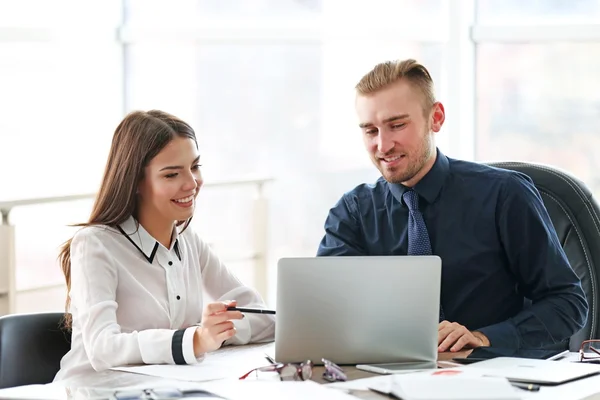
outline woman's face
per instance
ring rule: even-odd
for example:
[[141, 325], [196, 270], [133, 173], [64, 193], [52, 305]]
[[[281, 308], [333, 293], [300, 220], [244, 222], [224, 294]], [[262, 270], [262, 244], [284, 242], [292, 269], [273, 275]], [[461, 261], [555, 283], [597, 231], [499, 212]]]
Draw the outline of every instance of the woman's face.
[[194, 214], [196, 198], [203, 182], [200, 170], [200, 156], [195, 142], [188, 138], [176, 137], [152, 159], [145, 169], [144, 178], [140, 183], [138, 188], [140, 200], [139, 205], [140, 213], [150, 214], [154, 218], [160, 218], [170, 223], [188, 219]]

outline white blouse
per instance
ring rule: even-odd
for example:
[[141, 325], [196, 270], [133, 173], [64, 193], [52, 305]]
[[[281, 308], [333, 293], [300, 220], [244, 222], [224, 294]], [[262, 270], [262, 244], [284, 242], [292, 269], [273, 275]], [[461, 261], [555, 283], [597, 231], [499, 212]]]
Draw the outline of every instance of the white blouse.
[[[193, 348], [194, 332], [201, 321], [205, 297], [216, 300], [237, 300], [239, 306], [265, 308], [264, 302], [256, 291], [242, 284], [190, 227], [180, 234], [175, 230], [171, 248], [167, 250], [131, 217], [117, 229], [104, 226], [85, 227], [76, 233], [71, 244], [71, 270], [70, 311], [73, 318], [71, 350], [61, 359], [61, 369], [55, 377], [55, 381], [86, 373], [129, 364], [180, 364], [197, 362]], [[271, 315], [245, 314], [245, 318], [233, 321], [238, 333], [224, 344], [240, 344], [274, 340], [275, 317]]]

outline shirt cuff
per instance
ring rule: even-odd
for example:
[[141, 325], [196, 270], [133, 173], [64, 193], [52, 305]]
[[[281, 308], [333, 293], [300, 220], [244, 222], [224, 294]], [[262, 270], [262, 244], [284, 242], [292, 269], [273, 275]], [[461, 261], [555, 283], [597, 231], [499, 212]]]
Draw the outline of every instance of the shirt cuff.
[[195, 325], [190, 327], [185, 330], [183, 334], [182, 345], [182, 350], [184, 359], [186, 364], [194, 364], [198, 362], [198, 360], [195, 356], [194, 347], [194, 336], [196, 329], [199, 327]]
[[487, 337], [490, 342], [490, 346], [502, 348], [520, 349], [520, 341], [519, 334], [514, 324], [509, 320], [496, 324], [475, 330], [482, 333]]

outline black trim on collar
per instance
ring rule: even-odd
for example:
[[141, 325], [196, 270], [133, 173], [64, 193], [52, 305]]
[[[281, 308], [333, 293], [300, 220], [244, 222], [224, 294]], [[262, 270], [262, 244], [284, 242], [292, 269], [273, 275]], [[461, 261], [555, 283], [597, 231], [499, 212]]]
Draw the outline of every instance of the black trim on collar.
[[152, 264], [157, 251], [159, 246], [158, 242], [155, 242], [155, 245], [149, 258], [144, 252], [130, 237], [119, 225], [117, 225], [117, 229], [135, 246], [149, 263]]
[[182, 258], [181, 257], [178, 243], [178, 239], [176, 239], [174, 246], [174, 250], [180, 262], [181, 262]]

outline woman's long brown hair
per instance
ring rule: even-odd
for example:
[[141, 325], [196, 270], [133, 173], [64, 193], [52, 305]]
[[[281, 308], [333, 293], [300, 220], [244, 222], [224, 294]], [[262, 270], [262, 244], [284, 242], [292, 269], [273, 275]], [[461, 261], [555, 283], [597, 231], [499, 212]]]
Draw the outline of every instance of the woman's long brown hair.
[[[131, 112], [124, 118], [115, 130], [101, 185], [96, 197], [88, 222], [74, 225], [82, 227], [97, 225], [104, 225], [114, 227], [124, 222], [131, 216], [137, 216], [137, 209], [136, 192], [139, 184], [143, 177], [144, 169], [153, 158], [175, 137], [184, 137], [192, 139], [197, 143], [195, 134], [190, 125], [174, 116], [160, 110], [152, 110], [147, 112], [139, 111]], [[71, 328], [70, 301], [71, 279], [71, 262], [70, 258], [71, 238], [62, 245], [58, 258], [65, 278], [67, 289], [64, 324], [66, 328]], [[184, 229], [189, 225], [191, 218], [184, 222]]]

